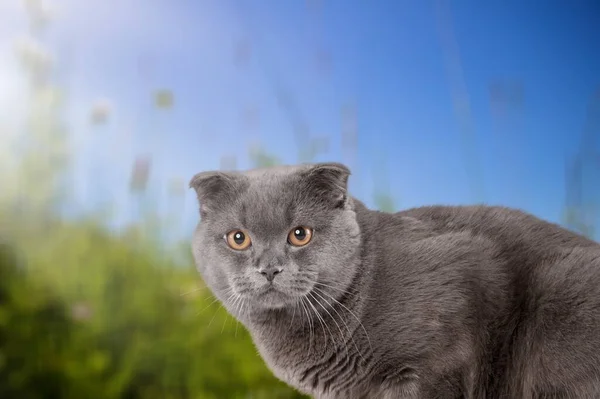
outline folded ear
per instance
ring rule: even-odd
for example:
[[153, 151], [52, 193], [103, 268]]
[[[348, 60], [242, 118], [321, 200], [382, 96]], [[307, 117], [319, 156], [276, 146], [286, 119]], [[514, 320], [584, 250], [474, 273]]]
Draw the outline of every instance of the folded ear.
[[239, 186], [240, 175], [236, 173], [217, 171], [209, 171], [196, 174], [190, 181], [189, 186], [195, 190], [200, 204], [200, 213], [202, 218], [214, 211], [228, 199], [234, 197], [236, 191]]
[[304, 173], [303, 180], [306, 185], [306, 190], [313, 196], [335, 208], [345, 208], [348, 202], [348, 180], [351, 173], [348, 167], [340, 163], [318, 163], [310, 166]]

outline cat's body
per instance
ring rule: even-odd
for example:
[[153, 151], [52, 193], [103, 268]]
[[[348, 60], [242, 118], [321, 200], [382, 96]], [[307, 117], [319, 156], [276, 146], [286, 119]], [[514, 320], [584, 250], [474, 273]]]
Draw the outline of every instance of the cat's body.
[[[391, 214], [369, 210], [357, 200], [344, 196], [348, 170], [334, 163], [240, 174], [201, 174], [193, 183], [205, 208], [193, 246], [198, 268], [210, 288], [248, 328], [259, 351], [276, 376], [300, 390], [319, 398], [491, 398], [600, 398], [600, 244], [519, 211], [496, 207], [475, 206], [455, 207], [424, 207]], [[291, 228], [308, 225], [315, 230], [313, 240], [301, 248], [279, 243]], [[236, 228], [252, 236], [252, 246], [242, 251], [233, 251], [216, 238]], [[274, 262], [283, 268], [268, 284], [258, 271]]]

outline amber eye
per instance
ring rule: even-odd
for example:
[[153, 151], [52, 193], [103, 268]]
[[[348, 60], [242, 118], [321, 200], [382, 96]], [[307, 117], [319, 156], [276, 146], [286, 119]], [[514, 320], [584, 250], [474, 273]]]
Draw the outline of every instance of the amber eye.
[[244, 250], [248, 248], [251, 244], [251, 240], [248, 234], [241, 230], [235, 230], [228, 233], [225, 238], [228, 246], [235, 250]]
[[292, 245], [297, 247], [301, 247], [307, 245], [311, 241], [313, 233], [311, 228], [300, 226], [292, 229], [288, 235], [288, 242]]

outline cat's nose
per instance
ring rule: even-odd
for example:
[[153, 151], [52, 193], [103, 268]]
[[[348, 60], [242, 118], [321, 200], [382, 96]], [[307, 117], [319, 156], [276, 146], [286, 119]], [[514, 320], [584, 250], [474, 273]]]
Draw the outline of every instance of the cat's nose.
[[283, 269], [279, 267], [268, 267], [266, 268], [259, 268], [259, 273], [263, 275], [267, 280], [267, 281], [272, 282], [277, 274], [282, 273]]

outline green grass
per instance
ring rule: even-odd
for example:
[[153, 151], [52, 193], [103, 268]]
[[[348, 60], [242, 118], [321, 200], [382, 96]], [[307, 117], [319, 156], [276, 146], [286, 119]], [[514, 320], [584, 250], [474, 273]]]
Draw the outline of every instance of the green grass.
[[177, 265], [154, 248], [145, 248], [144, 242], [107, 233], [103, 228], [88, 222], [67, 222], [56, 220], [38, 228], [32, 223], [22, 223], [8, 233], [10, 245], [2, 245], [0, 259], [0, 398], [298, 398], [303, 397], [275, 379], [260, 358], [246, 330], [223, 310], [202, 285], [196, 272], [188, 265]]

